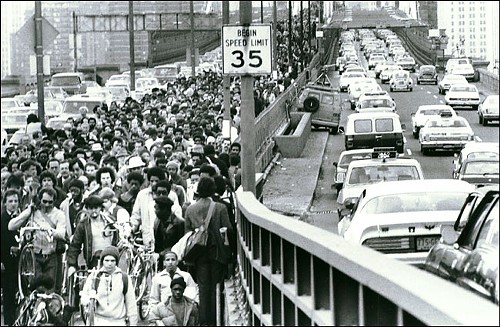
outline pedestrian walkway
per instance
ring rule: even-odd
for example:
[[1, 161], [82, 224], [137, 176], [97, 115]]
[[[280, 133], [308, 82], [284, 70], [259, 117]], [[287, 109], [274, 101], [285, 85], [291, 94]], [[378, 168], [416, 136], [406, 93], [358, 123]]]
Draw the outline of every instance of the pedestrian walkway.
[[272, 169], [263, 187], [263, 204], [271, 210], [284, 215], [299, 217], [304, 216], [310, 207], [314, 197], [314, 193], [320, 172], [321, 164], [321, 159], [325, 150], [328, 138], [328, 133], [312, 131], [301, 155], [299, 158], [280, 158]]

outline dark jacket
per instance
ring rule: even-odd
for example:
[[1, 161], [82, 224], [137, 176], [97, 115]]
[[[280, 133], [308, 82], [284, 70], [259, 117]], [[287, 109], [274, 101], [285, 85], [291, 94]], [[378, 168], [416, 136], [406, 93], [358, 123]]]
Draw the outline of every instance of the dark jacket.
[[[67, 260], [68, 266], [78, 267], [78, 257], [80, 253], [83, 243], [83, 255], [87, 265], [90, 268], [91, 263], [93, 255], [93, 245], [91, 225], [90, 217], [86, 216], [81, 219], [76, 227], [75, 231], [67, 252]], [[112, 245], [117, 246], [119, 239], [117, 233], [114, 233], [112, 241]]]
[[[158, 305], [153, 307], [152, 312], [150, 320], [161, 320], [169, 326], [175, 326], [178, 324], [170, 324], [175, 321], [176, 321], [175, 314], [172, 308], [171, 301], [171, 296], [169, 296], [165, 303], [158, 303]], [[184, 295], [184, 299], [186, 306], [184, 320], [181, 326], [199, 326], [199, 314], [198, 305], [196, 302], [185, 296]]]
[[179, 218], [175, 215], [171, 214], [169, 218], [158, 218], [155, 222], [154, 228], [155, 246], [155, 252], [159, 253], [165, 250], [170, 250], [184, 235], [184, 219]]
[[0, 239], [1, 243], [0, 254], [1, 261], [7, 266], [7, 264], [17, 264], [17, 258], [10, 255], [10, 250], [12, 246], [18, 247], [18, 244], [15, 238], [16, 233], [17, 235], [17, 231], [9, 231], [8, 226], [9, 222], [12, 218], [10, 214], [7, 213], [5, 206], [2, 206], [1, 213], [1, 235]]

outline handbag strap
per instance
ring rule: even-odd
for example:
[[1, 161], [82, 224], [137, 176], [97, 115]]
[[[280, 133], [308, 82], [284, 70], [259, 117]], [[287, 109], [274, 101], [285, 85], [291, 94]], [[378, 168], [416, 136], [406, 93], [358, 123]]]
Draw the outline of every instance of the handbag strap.
[[207, 213], [207, 215], [205, 219], [204, 224], [205, 230], [208, 230], [208, 227], [210, 223], [215, 206], [215, 202], [211, 200], [210, 204], [209, 209]]

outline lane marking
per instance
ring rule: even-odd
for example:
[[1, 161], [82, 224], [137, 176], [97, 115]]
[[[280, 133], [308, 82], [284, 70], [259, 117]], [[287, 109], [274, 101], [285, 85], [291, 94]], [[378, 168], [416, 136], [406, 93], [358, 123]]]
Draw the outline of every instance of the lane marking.
[[[427, 90], [429, 91], [426, 91], [427, 94], [431, 94], [431, 91]], [[421, 89], [423, 89], [422, 86]]]
[[411, 149], [409, 149], [408, 147], [407, 151], [408, 155], [410, 155], [411, 157], [412, 153]]
[[478, 136], [476, 136], [476, 141], [478, 142], [482, 142], [482, 139]]

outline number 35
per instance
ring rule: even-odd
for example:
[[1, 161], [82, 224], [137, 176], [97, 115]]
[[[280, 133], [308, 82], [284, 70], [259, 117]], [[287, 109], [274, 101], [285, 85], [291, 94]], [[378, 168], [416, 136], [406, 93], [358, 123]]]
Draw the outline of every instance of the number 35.
[[[249, 56], [248, 60], [251, 62], [248, 65], [251, 67], [256, 68], [261, 66], [263, 62], [262, 58], [259, 55], [261, 51], [259, 50], [253, 50], [249, 51]], [[231, 67], [232, 66], [236, 68], [240, 68], [244, 66], [245, 64], [244, 53], [240, 50], [236, 50], [231, 53], [235, 56], [236, 59], [236, 63], [231, 63]]]

